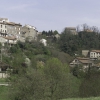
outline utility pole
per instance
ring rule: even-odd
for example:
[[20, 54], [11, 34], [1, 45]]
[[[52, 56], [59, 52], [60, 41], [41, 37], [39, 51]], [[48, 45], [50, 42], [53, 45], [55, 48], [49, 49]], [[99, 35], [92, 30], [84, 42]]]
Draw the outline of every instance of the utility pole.
[[2, 46], [1, 48], [1, 63], [2, 61]]
[[[1, 63], [0, 70], [1, 72], [2, 64], [2, 45], [1, 47]], [[2, 77], [3, 79], [3, 75], [2, 73]]]

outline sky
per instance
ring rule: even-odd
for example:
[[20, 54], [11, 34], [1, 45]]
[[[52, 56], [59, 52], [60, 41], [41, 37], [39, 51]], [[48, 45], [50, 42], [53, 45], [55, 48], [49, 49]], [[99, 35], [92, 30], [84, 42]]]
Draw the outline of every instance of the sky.
[[20, 23], [24, 26], [26, 24], [28, 24], [36, 27], [39, 32], [53, 30], [53, 31], [56, 30], [60, 33], [64, 30], [65, 27], [76, 27], [79, 25], [85, 24], [85, 23], [90, 26], [98, 26], [96, 27], [100, 28], [100, 0], [0, 0], [0, 17], [3, 18], [7, 18], [12, 22]]

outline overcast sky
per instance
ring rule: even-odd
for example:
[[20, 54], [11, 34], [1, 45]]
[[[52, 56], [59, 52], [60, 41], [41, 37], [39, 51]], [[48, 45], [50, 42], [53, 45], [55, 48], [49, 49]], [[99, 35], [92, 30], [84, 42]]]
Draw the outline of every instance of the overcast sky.
[[57, 30], [58, 32], [62, 32], [65, 27], [76, 27], [77, 25], [81, 25], [85, 23], [86, 23], [90, 26], [96, 26], [100, 28], [100, 0], [0, 0], [0, 17], [3, 18], [8, 18], [9, 20], [13, 22], [20, 23], [23, 25], [27, 24], [32, 25], [36, 27], [38, 31], [41, 31], [46, 30], [44, 31], [53, 30]]

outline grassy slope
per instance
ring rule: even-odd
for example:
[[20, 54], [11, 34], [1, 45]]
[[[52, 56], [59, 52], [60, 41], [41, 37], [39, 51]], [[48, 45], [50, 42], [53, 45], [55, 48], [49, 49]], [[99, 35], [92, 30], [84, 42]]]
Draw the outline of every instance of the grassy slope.
[[[0, 86], [0, 100], [8, 100], [8, 94], [7, 96], [8, 92], [8, 87], [4, 86]], [[96, 98], [92, 97], [90, 98], [75, 98], [63, 99], [64, 100], [100, 100], [100, 97], [94, 97]]]
[[0, 86], [0, 100], [7, 100], [8, 96], [8, 87], [6, 86]]
[[89, 98], [75, 98], [63, 99], [64, 100], [100, 100], [100, 97], [93, 97]]

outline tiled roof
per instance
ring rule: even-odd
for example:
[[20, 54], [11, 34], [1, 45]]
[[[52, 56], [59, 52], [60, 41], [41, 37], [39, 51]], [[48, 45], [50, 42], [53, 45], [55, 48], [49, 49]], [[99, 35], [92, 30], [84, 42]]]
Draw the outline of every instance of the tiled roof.
[[0, 21], [4, 20], [8, 20], [8, 18], [0, 18]]
[[78, 60], [82, 63], [86, 63], [85, 64], [87, 63], [88, 64], [93, 62], [89, 60]]
[[15, 25], [22, 26], [20, 23], [8, 22], [0, 22], [0, 24], [3, 24], [15, 26]]
[[90, 52], [95, 52], [100, 53], [100, 50], [93, 50]]
[[76, 30], [76, 28], [74, 27], [65, 27], [67, 28], [65, 29]]
[[77, 59], [82, 60], [88, 60], [90, 58], [87, 58], [77, 57]]
[[8, 37], [2, 37], [9, 40], [16, 40], [16, 37], [12, 37], [10, 36]]
[[92, 63], [92, 62], [89, 58], [85, 58], [77, 57], [78, 60], [82, 63]]
[[5, 24], [11, 25], [15, 25], [22, 26], [20, 23], [8, 22]]

